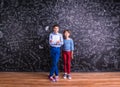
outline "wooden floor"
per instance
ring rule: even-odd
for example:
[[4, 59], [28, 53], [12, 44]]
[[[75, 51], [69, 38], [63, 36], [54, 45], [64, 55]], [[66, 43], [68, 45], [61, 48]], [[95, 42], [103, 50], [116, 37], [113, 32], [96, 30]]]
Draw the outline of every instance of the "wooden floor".
[[120, 87], [120, 72], [106, 72], [102, 73], [104, 72], [97, 73], [99, 72], [91, 73], [82, 73], [84, 72], [76, 73], [71, 73], [72, 77], [72, 80], [66, 80], [62, 78], [63, 73], [60, 73], [60, 77], [59, 82], [50, 82], [48, 79], [48, 73], [38, 72], [0, 72], [0, 87]]

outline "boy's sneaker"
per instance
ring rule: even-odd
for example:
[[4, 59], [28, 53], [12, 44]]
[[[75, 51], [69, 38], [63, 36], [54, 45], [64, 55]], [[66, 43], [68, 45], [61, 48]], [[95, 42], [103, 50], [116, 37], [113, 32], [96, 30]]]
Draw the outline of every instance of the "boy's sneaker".
[[70, 81], [72, 79], [71, 76], [72, 75], [67, 75], [67, 77]]
[[56, 82], [59, 80], [59, 76], [55, 76], [54, 78]]
[[65, 80], [67, 78], [67, 74], [64, 74], [63, 77]]
[[55, 82], [56, 80], [52, 77], [54, 76], [49, 76], [50, 81]]

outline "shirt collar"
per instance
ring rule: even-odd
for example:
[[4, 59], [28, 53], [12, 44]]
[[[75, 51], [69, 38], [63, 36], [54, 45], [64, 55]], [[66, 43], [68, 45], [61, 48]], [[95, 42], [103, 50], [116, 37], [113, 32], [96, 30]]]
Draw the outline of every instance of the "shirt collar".
[[56, 35], [60, 33], [54, 33], [53, 31], [53, 35], [54, 34]]

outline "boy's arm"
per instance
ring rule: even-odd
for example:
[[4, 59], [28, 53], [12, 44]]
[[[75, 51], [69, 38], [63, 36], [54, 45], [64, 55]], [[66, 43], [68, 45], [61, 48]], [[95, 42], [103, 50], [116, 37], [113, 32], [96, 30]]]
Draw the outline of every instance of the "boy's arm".
[[60, 41], [60, 45], [63, 45], [63, 35], [61, 33]]
[[61, 33], [60, 35], [60, 40], [58, 40], [56, 44], [61, 45], [63, 45], [63, 37]]
[[54, 45], [55, 43], [52, 38], [52, 34], [50, 34], [49, 37], [49, 43], [50, 45]]

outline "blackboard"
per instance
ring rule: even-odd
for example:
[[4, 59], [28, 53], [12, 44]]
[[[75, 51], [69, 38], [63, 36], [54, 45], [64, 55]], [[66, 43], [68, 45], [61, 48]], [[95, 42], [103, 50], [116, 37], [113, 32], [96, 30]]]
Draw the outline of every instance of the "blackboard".
[[[49, 50], [48, 38], [54, 24], [60, 24], [60, 33], [62, 33], [64, 29], [69, 29], [72, 33], [71, 38], [73, 38], [75, 46], [74, 54], [74, 58], [71, 63], [71, 70], [75, 72], [79, 72], [102, 71], [120, 71], [120, 0], [0, 0], [0, 56], [0, 71], [49, 71], [51, 63], [50, 57]], [[61, 56], [59, 63], [59, 70], [63, 72], [63, 61]]]

